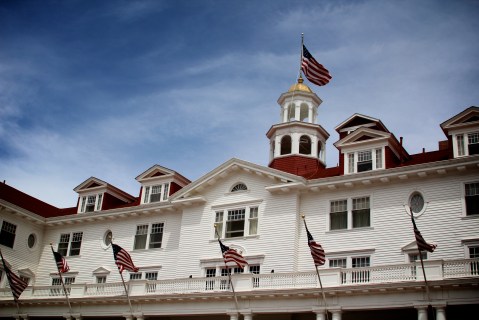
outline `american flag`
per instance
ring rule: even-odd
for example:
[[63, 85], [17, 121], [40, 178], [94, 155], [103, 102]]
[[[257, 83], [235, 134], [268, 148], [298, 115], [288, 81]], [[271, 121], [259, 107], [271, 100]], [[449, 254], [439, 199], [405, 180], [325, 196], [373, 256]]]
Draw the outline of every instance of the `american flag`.
[[325, 264], [325, 254], [324, 250], [320, 244], [316, 242], [309, 231], [307, 227], [306, 228], [308, 240], [308, 244], [310, 248], [311, 254], [313, 258], [314, 262], [316, 266], [321, 266]]
[[304, 74], [309, 81], [319, 86], [326, 85], [330, 80], [332, 78], [328, 70], [322, 65], [316, 61], [316, 60], [310, 53], [303, 44], [303, 55], [301, 63], [301, 67]]
[[122, 273], [124, 269], [125, 269], [131, 272], [138, 272], [139, 268], [135, 266], [130, 256], [127, 251], [122, 248], [118, 245], [112, 243], [112, 245], [115, 263], [117, 264], [120, 273]]
[[20, 296], [25, 289], [28, 285], [27, 283], [10, 270], [10, 269], [7, 265], [6, 261], [5, 261], [2, 256], [3, 267], [4, 265], [4, 270], [7, 276], [9, 283], [15, 302], [17, 302]]
[[53, 253], [59, 273], [64, 273], [69, 271], [70, 269], [65, 258], [59, 253], [54, 251], [53, 248], [51, 248]]
[[416, 242], [418, 247], [419, 251], [427, 251], [432, 253], [435, 249], [436, 249], [437, 245], [427, 243], [422, 236], [415, 223], [415, 222], [412, 212], [411, 214], [411, 219], [413, 224]]
[[245, 264], [248, 264], [244, 257], [235, 250], [223, 244], [220, 239], [218, 239], [224, 259], [225, 263], [232, 262], [236, 263], [236, 264], [239, 268], [244, 269]]

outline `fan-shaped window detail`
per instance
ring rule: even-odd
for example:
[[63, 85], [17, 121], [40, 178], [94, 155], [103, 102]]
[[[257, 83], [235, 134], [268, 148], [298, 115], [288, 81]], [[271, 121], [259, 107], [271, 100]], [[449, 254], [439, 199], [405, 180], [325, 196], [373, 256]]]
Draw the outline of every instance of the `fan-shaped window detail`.
[[231, 192], [243, 191], [247, 190], [247, 186], [243, 183], [237, 183], [236, 186], [235, 184], [231, 190]]
[[302, 154], [311, 154], [311, 140], [309, 136], [303, 135], [300, 139], [299, 149], [299, 153]]
[[290, 136], [288, 135], [286, 136], [284, 136], [281, 140], [281, 150], [280, 154], [282, 155], [291, 153], [292, 140]]

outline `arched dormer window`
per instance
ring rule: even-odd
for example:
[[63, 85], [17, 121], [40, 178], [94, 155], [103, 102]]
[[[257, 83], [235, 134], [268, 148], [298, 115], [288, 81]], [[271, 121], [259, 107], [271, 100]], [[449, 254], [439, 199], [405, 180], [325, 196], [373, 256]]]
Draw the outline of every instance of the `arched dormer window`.
[[281, 139], [281, 150], [280, 154], [282, 155], [291, 153], [292, 145], [292, 140], [290, 136], [288, 134]]
[[231, 192], [243, 191], [248, 190], [246, 185], [243, 183], [238, 183], [236, 184], [232, 187]]
[[299, 146], [299, 153], [301, 154], [305, 154], [310, 155], [311, 153], [311, 140], [309, 136], [303, 135], [302, 137], [301, 135]]

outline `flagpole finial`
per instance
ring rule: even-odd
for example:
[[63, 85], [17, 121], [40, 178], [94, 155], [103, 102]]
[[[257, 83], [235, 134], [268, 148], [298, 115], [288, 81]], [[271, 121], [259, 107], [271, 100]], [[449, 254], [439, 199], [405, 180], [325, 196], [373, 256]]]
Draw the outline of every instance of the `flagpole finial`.
[[302, 219], [304, 220], [305, 219], [305, 215], [304, 214], [300, 214]]
[[51, 247], [52, 246], [52, 242], [50, 242]]

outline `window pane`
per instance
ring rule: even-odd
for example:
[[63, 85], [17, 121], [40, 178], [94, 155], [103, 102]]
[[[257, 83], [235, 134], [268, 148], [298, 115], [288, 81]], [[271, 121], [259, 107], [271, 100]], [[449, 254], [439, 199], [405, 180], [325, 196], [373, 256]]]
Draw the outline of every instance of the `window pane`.
[[[223, 233], [223, 211], [216, 211], [215, 216], [215, 220], [216, 228], [217, 232], [220, 236], [221, 237]], [[218, 236], [219, 235], [215, 234], [215, 237], [218, 238]]]
[[337, 201], [331, 201], [330, 204], [330, 230], [345, 229], [347, 228], [347, 200], [339, 200]]
[[144, 187], [144, 198], [143, 202], [146, 203], [148, 203], [149, 197], [150, 187]]
[[70, 238], [70, 234], [61, 234], [60, 239], [60, 241], [58, 245], [58, 249], [57, 251], [63, 256], [67, 256], [69, 243]]
[[163, 231], [163, 223], [157, 223], [152, 225], [152, 230], [150, 235], [150, 239], [149, 248], [161, 248]]
[[350, 173], [354, 173], [354, 153], [349, 153], [348, 156], [348, 172]]
[[370, 204], [369, 197], [361, 197], [363, 198], [359, 198], [353, 199], [353, 209], [352, 213], [353, 223], [353, 228], [362, 227], [366, 227], [370, 226]]
[[465, 184], [465, 193], [466, 211], [466, 215], [474, 215], [479, 214], [479, 183], [467, 183], [469, 184]]
[[79, 255], [80, 253], [81, 244], [82, 240], [82, 232], [77, 232], [79, 233], [73, 233], [71, 245], [70, 250], [70, 256], [72, 256]]
[[457, 141], [457, 150], [458, 156], [463, 156], [465, 154], [464, 141], [464, 136], [461, 134], [456, 137]]
[[157, 186], [153, 186], [151, 190], [150, 202], [156, 202], [161, 201], [161, 193], [162, 185], [155, 185]]
[[358, 152], [358, 159], [357, 168], [357, 172], [360, 172], [372, 170], [372, 152], [370, 151], [364, 151], [362, 152]]
[[332, 267], [346, 268], [346, 259], [344, 258], [340, 258], [342, 259], [330, 259], [329, 261], [329, 265], [332, 269]]
[[13, 248], [14, 242], [15, 241], [16, 225], [13, 224], [6, 221], [3, 221], [2, 228], [0, 232], [0, 244], [4, 245], [8, 247]]
[[144, 249], [146, 248], [146, 244], [148, 229], [148, 225], [141, 225], [137, 226], [137, 231], [135, 237], [134, 249]]
[[169, 185], [168, 183], [164, 185], [163, 199], [164, 201], [168, 199], [169, 193], [168, 195], [169, 191]]
[[379, 148], [377, 149], [376, 150], [376, 169], [381, 169], [382, 167], [382, 150], [383, 149]]
[[235, 237], [239, 237], [244, 235], [245, 212], [245, 211], [244, 207], [243, 209], [232, 210], [228, 210], [228, 219], [226, 225], [226, 233], [225, 237], [228, 238]]
[[258, 207], [251, 207], [250, 210], [249, 229], [249, 235], [255, 235], [257, 234], [258, 222]]
[[102, 194], [99, 194], [98, 197], [98, 201], [96, 210], [98, 211], [101, 210], [102, 200]]
[[87, 198], [87, 202], [85, 210], [85, 212], [90, 212], [94, 211], [95, 206], [96, 196], [88, 196]]

